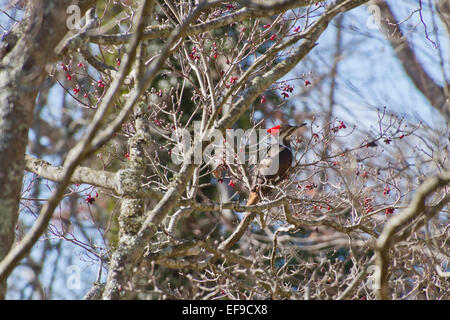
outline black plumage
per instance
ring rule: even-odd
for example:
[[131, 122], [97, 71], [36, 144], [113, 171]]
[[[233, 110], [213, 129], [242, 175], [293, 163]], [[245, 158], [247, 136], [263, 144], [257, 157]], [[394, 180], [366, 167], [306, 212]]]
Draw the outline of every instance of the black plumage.
[[307, 124], [305, 123], [299, 126], [291, 126], [287, 125], [277, 126], [268, 130], [271, 134], [275, 135], [274, 130], [278, 130], [279, 138], [280, 143], [279, 143], [278, 148], [270, 147], [266, 157], [260, 161], [255, 170], [252, 180], [252, 188], [247, 202], [247, 206], [257, 204], [260, 200], [262, 195], [266, 194], [270, 188], [268, 185], [276, 185], [285, 178], [288, 170], [291, 166], [293, 155], [290, 142], [292, 135], [294, 135], [298, 129]]

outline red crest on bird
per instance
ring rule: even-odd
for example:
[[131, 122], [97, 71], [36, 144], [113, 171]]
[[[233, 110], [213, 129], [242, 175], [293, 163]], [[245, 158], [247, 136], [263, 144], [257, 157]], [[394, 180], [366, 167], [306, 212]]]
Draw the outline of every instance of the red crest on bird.
[[274, 136], [277, 134], [278, 134], [280, 127], [280, 125], [276, 125], [278, 126], [275, 126], [267, 130], [267, 132]]

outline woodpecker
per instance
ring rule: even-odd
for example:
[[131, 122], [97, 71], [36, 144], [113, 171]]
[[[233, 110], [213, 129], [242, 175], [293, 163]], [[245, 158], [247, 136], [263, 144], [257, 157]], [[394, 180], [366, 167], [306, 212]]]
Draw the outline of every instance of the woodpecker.
[[[261, 198], [261, 194], [267, 193], [269, 189], [266, 184], [276, 185], [285, 178], [288, 170], [291, 166], [293, 155], [290, 142], [291, 138], [298, 129], [306, 125], [306, 123], [304, 123], [299, 126], [282, 125], [268, 129], [268, 132], [274, 136], [279, 135], [279, 143], [278, 148], [269, 148], [267, 155], [256, 167], [252, 180], [252, 188], [247, 202], [247, 206], [257, 204]], [[278, 159], [278, 168], [276, 168], [277, 162], [273, 160]]]

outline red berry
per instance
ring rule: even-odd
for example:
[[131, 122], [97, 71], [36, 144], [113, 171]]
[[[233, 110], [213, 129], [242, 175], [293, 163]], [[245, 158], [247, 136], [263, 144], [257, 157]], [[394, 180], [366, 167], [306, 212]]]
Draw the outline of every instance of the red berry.
[[86, 203], [91, 204], [93, 204], [95, 202], [95, 198], [91, 197], [90, 193], [86, 199], [85, 198]]

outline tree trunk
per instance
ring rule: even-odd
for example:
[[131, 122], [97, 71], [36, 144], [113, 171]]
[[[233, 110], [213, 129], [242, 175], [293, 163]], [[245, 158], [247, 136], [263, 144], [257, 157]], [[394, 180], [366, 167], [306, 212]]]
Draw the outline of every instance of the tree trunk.
[[[34, 106], [38, 93], [47, 73], [45, 69], [47, 64], [56, 60], [54, 49], [61, 40], [68, 30], [66, 26], [66, 10], [72, 1], [52, 1], [34, 0], [28, 1], [24, 17], [9, 33], [4, 36], [0, 48], [0, 157], [2, 161], [2, 166], [0, 170], [0, 230], [0, 261], [4, 258], [12, 246], [15, 236], [15, 227], [18, 217], [19, 202], [24, 168], [24, 155], [28, 140], [28, 131], [31, 126]], [[96, 1], [80, 1], [80, 11], [83, 12]], [[0, 298], [4, 298], [6, 290], [6, 283], [2, 282], [0, 286]]]

